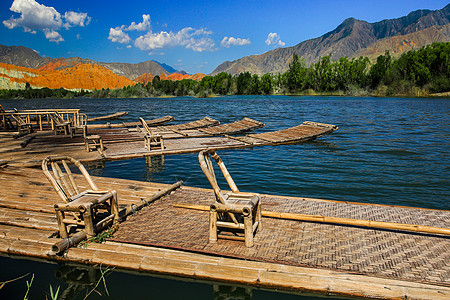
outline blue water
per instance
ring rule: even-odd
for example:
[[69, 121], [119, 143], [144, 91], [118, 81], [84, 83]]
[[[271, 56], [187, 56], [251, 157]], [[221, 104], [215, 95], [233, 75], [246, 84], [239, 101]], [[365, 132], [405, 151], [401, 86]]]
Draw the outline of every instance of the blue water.
[[[138, 117], [149, 119], [170, 115], [176, 118], [175, 123], [183, 123], [209, 116], [225, 123], [234, 121], [246, 116], [264, 122], [267, 126], [255, 132], [273, 131], [297, 125], [305, 121], [314, 121], [338, 125], [340, 130], [314, 141], [290, 145], [257, 147], [253, 149], [229, 150], [219, 152], [239, 188], [244, 191], [273, 194], [349, 201], [403, 205], [450, 210], [449, 197], [450, 99], [312, 97], [256, 96], [230, 96], [205, 99], [190, 98], [186, 97], [162, 99], [86, 99], [64, 100], [3, 100], [1, 104], [5, 109], [60, 108], [79, 108], [91, 117], [104, 115], [119, 111], [130, 112], [122, 121], [136, 121]], [[198, 165], [197, 156], [193, 154], [164, 156], [164, 164], [160, 158], [154, 158], [149, 165], [144, 158], [122, 161], [107, 162], [103, 168], [91, 168], [90, 172], [101, 176], [167, 183], [183, 180], [185, 185], [209, 188], [208, 184]]]

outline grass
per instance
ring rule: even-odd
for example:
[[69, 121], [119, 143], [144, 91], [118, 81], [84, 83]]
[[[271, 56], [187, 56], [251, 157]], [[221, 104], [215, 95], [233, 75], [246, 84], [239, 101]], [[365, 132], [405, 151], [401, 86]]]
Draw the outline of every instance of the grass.
[[91, 243], [103, 243], [108, 239], [114, 236], [112, 235], [117, 231], [117, 227], [113, 227], [108, 230], [102, 232], [93, 237], [87, 239], [80, 242], [80, 246], [84, 248], [85, 248]]

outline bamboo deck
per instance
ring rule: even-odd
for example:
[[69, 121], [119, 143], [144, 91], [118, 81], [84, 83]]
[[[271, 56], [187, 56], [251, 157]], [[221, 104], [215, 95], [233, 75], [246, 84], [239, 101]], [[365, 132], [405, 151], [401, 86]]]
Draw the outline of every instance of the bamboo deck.
[[[202, 120], [178, 125], [157, 127], [155, 133], [162, 135], [164, 140], [165, 149], [155, 150], [146, 150], [143, 138], [144, 134], [135, 128], [89, 129], [88, 135], [96, 134], [102, 137], [106, 149], [98, 152], [86, 152], [83, 137], [70, 138], [70, 136], [56, 135], [52, 132], [37, 132], [14, 141], [12, 141], [12, 133], [0, 133], [0, 141], [4, 141], [9, 146], [2, 149], [3, 159], [16, 166], [38, 166], [45, 157], [51, 154], [69, 155], [83, 162], [126, 159], [157, 155], [165, 155], [197, 152], [208, 148], [217, 150], [294, 143], [302, 141], [314, 139], [337, 130], [337, 126], [310, 122], [306, 122], [294, 127], [273, 132], [235, 136], [229, 135], [256, 129], [264, 125], [260, 122], [246, 118], [242, 120], [227, 124], [211, 126], [215, 120], [208, 118]], [[28, 141], [25, 147], [19, 146], [23, 141]]]
[[[30, 169], [7, 166], [0, 169], [0, 252], [11, 255], [19, 255], [92, 265], [99, 264], [132, 270], [282, 289], [315, 291], [336, 294], [383, 298], [408, 299], [448, 299], [450, 295], [450, 241], [448, 237], [389, 230], [376, 230], [367, 228], [263, 218], [262, 229], [256, 233], [254, 248], [247, 248], [239, 241], [221, 240], [216, 244], [206, 244], [208, 232], [207, 212], [173, 207], [176, 203], [209, 204], [214, 200], [213, 191], [198, 188], [182, 187], [171, 194], [154, 202], [123, 222], [116, 233], [114, 239], [102, 244], [91, 244], [86, 248], [71, 248], [62, 256], [53, 255], [50, 248], [58, 239], [53, 236], [57, 228], [53, 205], [57, 195], [46, 180], [40, 169]], [[433, 226], [450, 227], [450, 211], [348, 203], [313, 199], [262, 195], [263, 210], [315, 214], [330, 214], [334, 216], [413, 223]], [[131, 204], [142, 203], [141, 198], [147, 198], [169, 185], [107, 178], [94, 177], [98, 187], [117, 189], [121, 211]]]

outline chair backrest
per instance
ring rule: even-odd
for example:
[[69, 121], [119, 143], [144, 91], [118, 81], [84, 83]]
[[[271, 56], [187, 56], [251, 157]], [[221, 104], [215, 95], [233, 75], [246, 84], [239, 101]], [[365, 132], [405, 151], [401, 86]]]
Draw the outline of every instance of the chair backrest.
[[70, 202], [70, 198], [80, 193], [80, 191], [69, 165], [76, 165], [92, 190], [97, 191], [98, 188], [83, 165], [77, 160], [68, 156], [49, 156], [42, 161], [42, 169], [45, 175], [62, 200], [66, 203]]
[[74, 118], [71, 118], [72, 123], [73, 125], [78, 127], [82, 127], [87, 125], [87, 115], [83, 113], [79, 113], [74, 116]]
[[139, 117], [139, 119], [142, 125], [145, 132], [146, 133], [152, 136], [153, 136], [153, 134], [151, 130], [145, 120], [141, 117]]
[[214, 190], [214, 192], [218, 201], [224, 204], [228, 204], [217, 182], [211, 158], [212, 157], [215, 161], [219, 167], [223, 174], [231, 190], [235, 193], [239, 193], [239, 190], [234, 182], [225, 165], [222, 160], [216, 152], [212, 150], [204, 150], [199, 153], [198, 157], [201, 169], [207, 178]]
[[21, 116], [15, 114], [11, 114], [11, 117], [14, 119], [18, 126], [19, 125], [23, 125], [27, 123], [20, 117]]
[[62, 124], [61, 125], [68, 123], [72, 123], [70, 121], [66, 121], [62, 115], [57, 112], [54, 112], [49, 114], [51, 118], [54, 123], [54, 124], [58, 125]]

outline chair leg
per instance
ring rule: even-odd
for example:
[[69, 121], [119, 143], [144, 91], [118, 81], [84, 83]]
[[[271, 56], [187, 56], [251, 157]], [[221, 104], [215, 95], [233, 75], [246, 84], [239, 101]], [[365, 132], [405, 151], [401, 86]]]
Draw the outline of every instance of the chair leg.
[[262, 211], [260, 203], [257, 204], [256, 219], [258, 223], [258, 230], [261, 230], [262, 218]]
[[209, 219], [210, 217], [210, 227], [209, 242], [212, 243], [216, 243], [218, 239], [217, 226], [217, 218], [218, 214], [217, 211], [214, 211], [210, 210]]
[[85, 204], [83, 211], [81, 211], [79, 212], [83, 215], [83, 219], [84, 221], [86, 234], [89, 236], [95, 236], [95, 233], [93, 220], [92, 209], [91, 204], [87, 204], [86, 206]]
[[57, 208], [55, 207], [56, 214], [57, 218], [58, 228], [59, 226], [59, 231], [61, 238], [68, 238], [68, 234], [66, 226], [64, 222], [64, 213]]
[[111, 192], [113, 196], [111, 200], [111, 213], [115, 215], [113, 223], [113, 225], [117, 225], [119, 222], [119, 212], [117, 196], [117, 192], [114, 190], [111, 191]]
[[250, 215], [244, 217], [244, 227], [245, 241], [245, 245], [248, 247], [253, 247], [253, 219], [252, 214], [248, 214]]

